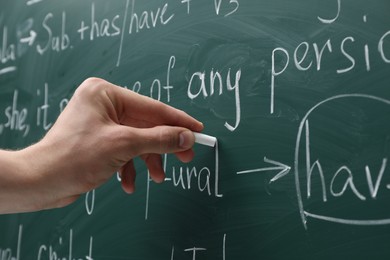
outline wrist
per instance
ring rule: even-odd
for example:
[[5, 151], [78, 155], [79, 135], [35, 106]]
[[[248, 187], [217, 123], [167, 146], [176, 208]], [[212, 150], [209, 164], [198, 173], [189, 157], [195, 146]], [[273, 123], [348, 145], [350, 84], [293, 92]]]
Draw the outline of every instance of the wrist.
[[0, 150], [0, 163], [1, 167], [0, 174], [0, 213], [10, 213], [23, 212], [31, 210], [36, 206], [31, 204], [31, 194], [30, 190], [33, 185], [32, 171], [27, 159], [24, 155], [24, 151], [10, 151]]
[[76, 185], [74, 185], [74, 178], [71, 160], [71, 155], [67, 149], [60, 149], [65, 144], [59, 143], [52, 143], [44, 139], [39, 142], [20, 151], [18, 155], [19, 159], [24, 162], [20, 167], [24, 173], [23, 176], [27, 180], [23, 184], [27, 186], [25, 190], [30, 201], [28, 202], [27, 211], [34, 211], [47, 209], [64, 207], [75, 201], [80, 195]]

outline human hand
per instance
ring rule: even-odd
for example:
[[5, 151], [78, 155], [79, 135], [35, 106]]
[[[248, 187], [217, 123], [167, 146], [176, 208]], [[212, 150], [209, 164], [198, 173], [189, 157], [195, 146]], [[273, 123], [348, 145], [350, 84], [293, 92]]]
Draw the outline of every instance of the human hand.
[[128, 193], [133, 193], [136, 173], [133, 162], [133, 158], [140, 156], [145, 162], [150, 172], [151, 178], [157, 182], [163, 182], [165, 175], [162, 166], [161, 154], [174, 152], [180, 161], [189, 162], [194, 156], [192, 148], [194, 141], [193, 131], [200, 132], [203, 128], [203, 124], [181, 111], [157, 101], [97, 78], [90, 78], [81, 84], [65, 109], [60, 115], [54, 125], [42, 140], [36, 144], [21, 151], [28, 164], [25, 170], [29, 172], [29, 186], [33, 195], [29, 198], [34, 201], [32, 210], [65, 206], [76, 200], [80, 195], [105, 183], [116, 171], [120, 172], [123, 189]]

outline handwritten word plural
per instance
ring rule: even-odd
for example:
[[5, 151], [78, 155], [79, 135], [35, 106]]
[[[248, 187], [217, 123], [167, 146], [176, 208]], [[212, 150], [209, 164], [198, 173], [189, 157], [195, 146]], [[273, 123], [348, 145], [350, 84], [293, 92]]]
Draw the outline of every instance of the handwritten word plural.
[[[203, 192], [207, 191], [207, 193], [210, 197], [212, 195], [211, 180], [214, 179], [214, 196], [218, 198], [224, 197], [222, 196], [224, 195], [219, 193], [219, 148], [217, 142], [214, 149], [215, 158], [214, 156], [215, 169], [213, 174], [209, 167], [205, 166], [198, 166], [189, 167], [191, 166], [181, 167], [173, 166], [172, 169], [171, 178], [166, 178], [165, 181], [172, 181], [174, 186], [177, 187], [181, 186], [185, 191], [186, 189], [190, 190], [192, 185], [193, 181], [197, 181], [195, 185], [199, 191], [199, 192]], [[164, 160], [164, 170], [169, 174], [166, 169], [167, 161], [167, 155], [165, 155]], [[178, 171], [176, 173], [176, 167]]]
[[[164, 181], [164, 183], [172, 183], [174, 187], [178, 189], [189, 190], [195, 190], [200, 193], [207, 193], [208, 196], [214, 196], [218, 198], [224, 197], [222, 196], [224, 195], [219, 193], [219, 168], [216, 163], [216, 168], [214, 173], [206, 166], [202, 167], [198, 167], [194, 166], [190, 167], [182, 167], [172, 166], [172, 172], [166, 171], [167, 176]], [[145, 220], [147, 220], [149, 216], [150, 186], [151, 178], [148, 172], [147, 183], [146, 199], [145, 210]], [[92, 204], [86, 199], [86, 205], [87, 213], [89, 214], [87, 205]], [[212, 181], [214, 181], [214, 190], [212, 187]], [[164, 158], [166, 165], [166, 154]], [[166, 167], [164, 164], [164, 170]]]
[[[175, 187], [180, 187], [184, 190], [189, 190], [194, 188], [201, 192], [206, 192], [210, 197], [212, 194], [212, 171], [208, 167], [204, 167], [200, 168], [194, 166], [190, 167], [172, 167], [171, 177], [166, 178], [165, 182], [173, 181], [172, 182]], [[214, 172], [214, 189], [213, 194], [217, 197], [222, 197], [222, 195], [218, 193], [219, 187], [217, 172]]]
[[[222, 196], [224, 195], [219, 193], [219, 153], [218, 142], [214, 148], [215, 158], [215, 166], [213, 175], [209, 167], [205, 166], [182, 167], [175, 165], [172, 168], [172, 173], [169, 173], [167, 169], [168, 159], [168, 155], [165, 153], [164, 158], [163, 168], [167, 175], [164, 182], [170, 182], [171, 180], [175, 188], [186, 190], [190, 190], [194, 185], [196, 190], [202, 193], [207, 192], [209, 197], [213, 195], [218, 198], [224, 197]], [[147, 184], [145, 215], [145, 220], [147, 220], [149, 215], [150, 187], [151, 178], [148, 171]], [[212, 180], [214, 180], [214, 191], [212, 191], [211, 184]], [[178, 170], [178, 176], [176, 173], [176, 167]]]

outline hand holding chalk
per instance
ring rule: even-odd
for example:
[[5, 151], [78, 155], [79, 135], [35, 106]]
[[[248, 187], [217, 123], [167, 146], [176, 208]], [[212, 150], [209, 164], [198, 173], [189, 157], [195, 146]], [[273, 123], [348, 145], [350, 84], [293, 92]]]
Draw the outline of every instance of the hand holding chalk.
[[200, 144], [212, 147], [216, 146], [217, 138], [212, 136], [200, 133], [193, 132], [195, 137], [195, 142]]

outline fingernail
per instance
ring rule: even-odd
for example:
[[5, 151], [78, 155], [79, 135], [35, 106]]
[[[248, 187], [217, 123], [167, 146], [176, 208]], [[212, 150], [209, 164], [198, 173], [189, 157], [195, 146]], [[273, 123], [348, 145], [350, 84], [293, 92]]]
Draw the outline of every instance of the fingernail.
[[135, 187], [134, 185], [128, 186], [126, 188], [126, 186], [122, 184], [123, 190], [128, 194], [133, 194], [135, 191]]
[[204, 129], [204, 125], [201, 121], [200, 123], [201, 127], [200, 131], [202, 131]]
[[135, 186], [133, 186], [129, 188], [128, 193], [128, 194], [132, 194], [135, 193]]
[[183, 149], [187, 149], [191, 148], [194, 142], [194, 136], [192, 132], [187, 130], [180, 133], [179, 138], [179, 147]]

